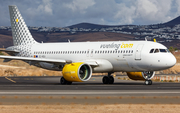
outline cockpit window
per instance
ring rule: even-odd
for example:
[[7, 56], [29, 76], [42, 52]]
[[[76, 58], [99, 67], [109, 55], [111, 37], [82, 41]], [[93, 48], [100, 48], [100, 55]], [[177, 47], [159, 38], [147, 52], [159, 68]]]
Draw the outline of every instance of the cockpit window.
[[154, 49], [152, 49], [151, 48], [150, 53], [153, 53]]
[[167, 49], [166, 50], [169, 54], [170, 51]]
[[158, 53], [159, 51], [159, 49], [155, 49], [154, 53]]
[[166, 49], [160, 49], [159, 48], [160, 52], [166, 53], [167, 52]]
[[169, 50], [167, 49], [152, 49], [151, 48], [150, 53], [160, 53], [158, 52], [163, 53], [169, 53]]

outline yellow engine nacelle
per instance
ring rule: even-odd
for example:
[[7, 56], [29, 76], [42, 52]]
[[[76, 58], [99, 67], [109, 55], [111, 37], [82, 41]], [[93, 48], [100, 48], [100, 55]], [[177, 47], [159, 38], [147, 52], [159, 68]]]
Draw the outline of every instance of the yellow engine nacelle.
[[90, 66], [89, 65], [82, 62], [75, 62], [77, 63], [66, 64], [63, 69], [62, 72], [63, 76], [67, 81], [72, 82], [80, 82], [87, 81], [91, 78], [92, 74], [92, 70]]
[[149, 80], [153, 78], [155, 74], [155, 72], [153, 71], [145, 71], [143, 72], [127, 72], [128, 77], [133, 80]]

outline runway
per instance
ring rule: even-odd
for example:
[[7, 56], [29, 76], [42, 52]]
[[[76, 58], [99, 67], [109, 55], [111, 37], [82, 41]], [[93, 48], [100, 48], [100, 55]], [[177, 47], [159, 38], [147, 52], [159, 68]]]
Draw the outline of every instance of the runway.
[[[4, 103], [8, 104], [13, 102], [20, 103], [26, 102], [28, 101], [26, 97], [31, 98], [32, 103], [47, 102], [45, 103], [53, 102], [57, 103], [59, 100], [63, 103], [67, 103], [67, 104], [72, 102], [76, 103], [81, 102], [85, 102], [94, 103], [101, 102], [109, 104], [110, 103], [166, 103], [180, 103], [180, 83], [167, 83], [155, 82], [151, 85], [144, 85], [144, 81], [139, 81], [123, 80], [117, 79], [120, 77], [115, 77], [115, 83], [106, 85], [102, 83], [102, 77], [98, 76], [99, 77], [92, 77], [88, 82], [84, 82], [80, 83], [75, 81], [72, 85], [61, 85], [59, 82], [61, 77], [52, 77], [48, 76], [46, 77], [0, 77], [0, 103]], [[37, 97], [42, 97], [39, 101]], [[118, 100], [121, 99], [121, 101]]]
[[47, 76], [49, 77], [1, 77], [0, 80], [0, 95], [106, 95], [117, 96], [123, 95], [123, 96], [127, 95], [132, 96], [144, 96], [148, 95], [157, 96], [161, 95], [162, 96], [178, 96], [180, 93], [180, 83], [169, 83], [153, 82], [153, 85], [144, 85], [144, 81], [140, 81], [122, 80], [118, 79], [118, 77], [115, 77], [115, 83], [113, 84], [103, 84], [101, 79], [103, 78], [101, 77], [93, 77], [89, 80], [90, 81], [78, 83], [80, 82], [75, 82], [74, 81], [72, 85], [62, 85], [59, 83], [60, 79], [60, 77], [51, 77]]

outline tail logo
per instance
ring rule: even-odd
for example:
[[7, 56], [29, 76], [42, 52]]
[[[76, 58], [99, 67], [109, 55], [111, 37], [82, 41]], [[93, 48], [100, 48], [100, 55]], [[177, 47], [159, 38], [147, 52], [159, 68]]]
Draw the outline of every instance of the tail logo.
[[16, 19], [16, 23], [17, 22], [20, 20]]

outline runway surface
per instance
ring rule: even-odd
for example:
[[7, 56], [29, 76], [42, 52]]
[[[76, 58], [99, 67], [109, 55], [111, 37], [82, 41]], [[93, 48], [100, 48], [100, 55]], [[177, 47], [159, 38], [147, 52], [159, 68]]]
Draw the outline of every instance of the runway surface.
[[12, 104], [12, 102], [21, 103], [25, 103], [31, 99], [31, 103], [40, 103], [44, 102], [51, 103], [53, 102], [56, 103], [60, 101], [63, 103], [81, 103], [83, 102], [96, 103], [100, 102], [105, 103], [159, 103], [180, 103], [180, 83], [169, 83], [153, 82], [153, 85], [144, 85], [144, 81], [139, 81], [123, 80], [117, 79], [120, 77], [115, 77], [115, 84], [106, 84], [106, 85], [102, 83], [102, 77], [92, 77], [88, 82], [84, 82], [80, 83], [75, 81], [72, 85], [61, 85], [59, 82], [61, 77], [51, 77], [0, 77], [0, 103]]

